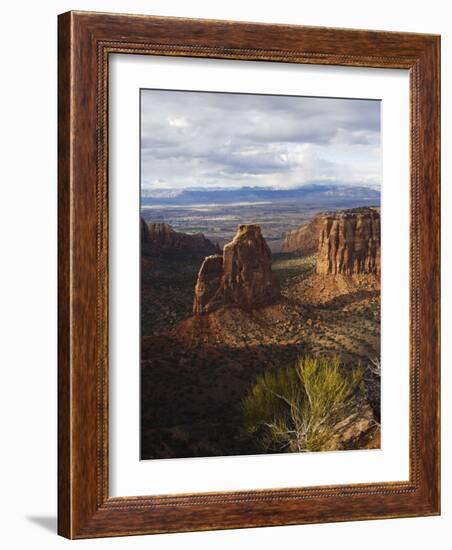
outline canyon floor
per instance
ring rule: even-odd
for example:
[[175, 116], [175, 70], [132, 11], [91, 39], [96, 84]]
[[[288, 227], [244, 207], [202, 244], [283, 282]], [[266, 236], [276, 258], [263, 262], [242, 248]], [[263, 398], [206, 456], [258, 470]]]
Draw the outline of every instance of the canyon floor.
[[[282, 296], [276, 303], [248, 312], [238, 308], [221, 308], [207, 315], [192, 316], [194, 285], [204, 254], [169, 250], [156, 253], [142, 246], [142, 291], [141, 314], [142, 318], [141, 381], [141, 459], [256, 454], [263, 451], [242, 428], [241, 401], [260, 374], [266, 370], [291, 366], [302, 355], [338, 354], [346, 366], [365, 365], [379, 356], [380, 334], [380, 292], [370, 275], [357, 278], [352, 285], [345, 277], [335, 276], [326, 283], [324, 278], [315, 273], [315, 255], [304, 257], [291, 253], [272, 253], [272, 270], [279, 282]], [[373, 401], [374, 415], [379, 415], [379, 403]]]

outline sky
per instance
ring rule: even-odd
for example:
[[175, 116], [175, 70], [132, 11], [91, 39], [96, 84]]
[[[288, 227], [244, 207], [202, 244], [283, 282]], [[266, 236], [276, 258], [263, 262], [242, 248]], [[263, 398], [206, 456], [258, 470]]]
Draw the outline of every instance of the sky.
[[143, 194], [163, 194], [165, 189], [175, 193], [187, 188], [236, 188], [245, 186], [284, 189], [296, 188], [313, 183], [364, 186], [379, 190], [381, 177], [380, 121], [380, 101], [344, 99], [158, 90], [141, 90], [141, 185]]

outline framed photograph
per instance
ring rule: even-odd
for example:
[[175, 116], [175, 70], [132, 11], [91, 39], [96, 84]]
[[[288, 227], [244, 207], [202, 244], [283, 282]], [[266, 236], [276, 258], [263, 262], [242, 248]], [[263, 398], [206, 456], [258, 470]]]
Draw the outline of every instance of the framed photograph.
[[439, 347], [440, 199], [439, 90], [440, 37], [429, 35], [69, 11], [59, 17], [59, 284], [59, 473], [58, 533], [68, 538], [81, 538], [433, 515], [440, 514]]

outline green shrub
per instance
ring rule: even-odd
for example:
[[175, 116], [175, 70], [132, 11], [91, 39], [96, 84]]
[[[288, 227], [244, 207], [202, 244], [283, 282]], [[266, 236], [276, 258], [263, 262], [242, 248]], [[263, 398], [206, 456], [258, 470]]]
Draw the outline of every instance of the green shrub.
[[242, 402], [242, 409], [245, 429], [257, 439], [261, 447], [267, 450], [276, 450], [294, 452], [323, 450], [333, 435], [334, 425], [344, 418], [357, 388], [361, 383], [364, 370], [360, 367], [353, 368], [349, 375], [345, 374], [338, 357], [326, 358], [303, 357], [299, 359], [293, 368], [264, 373], [256, 382]]

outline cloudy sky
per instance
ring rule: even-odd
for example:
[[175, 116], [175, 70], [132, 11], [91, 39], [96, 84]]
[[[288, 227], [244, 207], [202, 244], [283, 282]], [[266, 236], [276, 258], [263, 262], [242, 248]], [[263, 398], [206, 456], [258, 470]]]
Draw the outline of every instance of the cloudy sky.
[[318, 182], [365, 186], [379, 189], [381, 176], [380, 129], [380, 105], [379, 101], [300, 97], [151, 90], [141, 90], [141, 152], [142, 190], [146, 193], [165, 189], [178, 190], [191, 187], [225, 188], [249, 186], [292, 188]]

